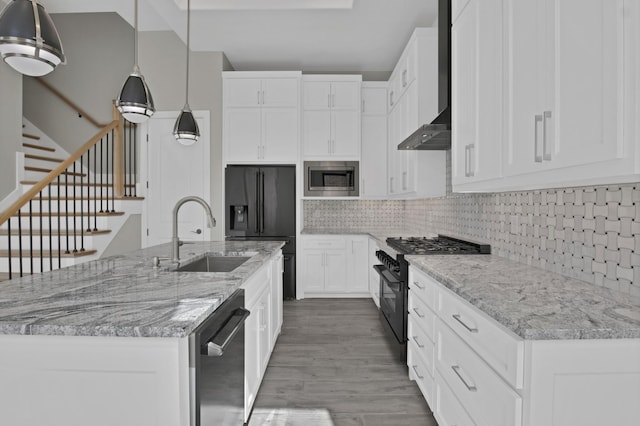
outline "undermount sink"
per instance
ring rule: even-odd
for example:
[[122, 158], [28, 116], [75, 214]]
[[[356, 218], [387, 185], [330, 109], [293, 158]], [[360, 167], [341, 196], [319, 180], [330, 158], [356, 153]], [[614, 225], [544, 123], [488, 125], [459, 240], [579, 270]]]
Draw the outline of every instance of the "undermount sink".
[[206, 256], [180, 266], [175, 270], [182, 272], [231, 272], [243, 264], [252, 257], [250, 256], [237, 256], [215, 255], [206, 255]]

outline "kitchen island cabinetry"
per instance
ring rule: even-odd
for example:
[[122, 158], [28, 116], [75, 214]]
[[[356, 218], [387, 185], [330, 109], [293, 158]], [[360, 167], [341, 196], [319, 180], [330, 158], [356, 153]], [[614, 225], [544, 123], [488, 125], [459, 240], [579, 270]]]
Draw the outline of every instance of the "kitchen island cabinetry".
[[[245, 357], [247, 364], [255, 359], [255, 372], [245, 369], [245, 384], [250, 384], [256, 393], [277, 336], [273, 330], [282, 328], [280, 320], [271, 321], [273, 307], [281, 312], [282, 297], [277, 301], [271, 297], [273, 285], [282, 287], [282, 275], [277, 272], [282, 242], [243, 241], [239, 242], [197, 242], [182, 249], [184, 264], [206, 254], [249, 257], [244, 263], [230, 273], [182, 272], [176, 270], [176, 265], [161, 261], [161, 267], [154, 267], [153, 257], [168, 257], [170, 245], [166, 244], [58, 270], [8, 281], [0, 289], [0, 425], [84, 426], [89, 425], [191, 426], [194, 418], [196, 354], [190, 351], [190, 336], [239, 288], [245, 288], [245, 300], [251, 311], [245, 327]], [[224, 377], [197, 378], [206, 381], [208, 388], [224, 383]], [[253, 401], [245, 401], [245, 410]]]
[[301, 239], [300, 267], [300, 277], [304, 287], [301, 298], [324, 297], [369, 297], [367, 267], [368, 237], [355, 235], [317, 235], [309, 236], [303, 235]]
[[330, 158], [359, 159], [360, 155], [361, 115], [361, 89], [362, 77], [358, 75], [345, 76], [335, 75], [320, 76], [312, 75], [304, 75], [303, 80], [303, 158], [308, 159]]
[[[628, 325], [640, 308], [623, 296], [548, 272], [526, 271], [528, 267], [493, 256], [468, 260], [461, 256], [410, 256], [409, 293], [408, 365], [410, 378], [416, 380], [440, 425], [466, 424], [480, 426], [594, 426], [605, 424], [631, 426], [636, 425], [640, 409], [640, 328]], [[549, 281], [557, 288], [549, 288]]]
[[223, 72], [223, 142], [225, 163], [295, 163], [298, 159], [298, 148], [300, 112], [300, 84], [301, 72]]

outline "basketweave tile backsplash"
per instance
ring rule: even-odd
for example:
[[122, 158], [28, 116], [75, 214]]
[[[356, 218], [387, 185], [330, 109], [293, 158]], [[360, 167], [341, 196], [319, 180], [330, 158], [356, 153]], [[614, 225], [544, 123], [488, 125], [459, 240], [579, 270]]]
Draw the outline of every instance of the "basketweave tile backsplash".
[[305, 200], [304, 205], [304, 225], [309, 228], [398, 229], [414, 232], [418, 235], [439, 233], [456, 235], [489, 243], [494, 254], [640, 297], [640, 183], [608, 186], [565, 188], [503, 193], [471, 194], [451, 194], [446, 197], [403, 201], [341, 201]]

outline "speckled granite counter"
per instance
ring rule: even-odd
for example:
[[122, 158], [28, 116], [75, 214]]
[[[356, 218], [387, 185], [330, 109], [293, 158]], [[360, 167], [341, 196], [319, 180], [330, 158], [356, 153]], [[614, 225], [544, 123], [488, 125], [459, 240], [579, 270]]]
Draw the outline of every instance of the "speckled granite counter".
[[640, 300], [631, 296], [560, 275], [493, 255], [455, 256], [435, 255], [431, 256], [406, 256], [409, 262], [435, 279], [464, 299], [524, 339], [539, 340], [566, 339], [607, 339], [640, 338]]
[[280, 242], [237, 241], [189, 243], [180, 248], [183, 264], [209, 253], [241, 254], [249, 252], [250, 259], [231, 273], [172, 272], [175, 266], [163, 260], [160, 268], [153, 268], [152, 261], [153, 256], [169, 257], [170, 243], [46, 273], [3, 282], [0, 288], [0, 334], [156, 337], [185, 337], [262, 266], [284, 244]]
[[343, 228], [304, 228], [301, 233], [303, 235], [368, 235], [376, 239], [376, 241], [388, 251], [395, 252], [394, 250], [386, 245], [386, 239], [389, 237], [415, 237], [416, 235], [425, 236], [429, 238], [436, 237], [436, 234], [431, 234], [423, 235], [422, 233], [402, 228], [396, 229], [383, 229], [373, 230], [369, 228], [367, 229]]

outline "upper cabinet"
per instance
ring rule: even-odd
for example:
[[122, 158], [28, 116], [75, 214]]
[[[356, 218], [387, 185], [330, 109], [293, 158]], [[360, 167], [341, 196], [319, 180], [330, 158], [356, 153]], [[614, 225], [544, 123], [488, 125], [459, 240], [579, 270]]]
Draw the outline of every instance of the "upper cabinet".
[[298, 161], [298, 152], [300, 109], [300, 86], [301, 72], [223, 72], [223, 135], [224, 157], [226, 163], [294, 163]]
[[[509, 0], [481, 2], [471, 0], [461, 10], [453, 26], [453, 99], [459, 103], [470, 101], [462, 93], [473, 96], [471, 87], [476, 83], [475, 96], [471, 101], [476, 111], [465, 105], [453, 105], [459, 116], [453, 116], [454, 190], [488, 191], [530, 189], [564, 186], [634, 182], [640, 180], [638, 128], [638, 90], [639, 6], [636, 0]], [[494, 158], [484, 158], [483, 146], [494, 146], [496, 138], [482, 131], [482, 123], [496, 117], [502, 122], [501, 156], [502, 177], [487, 175], [477, 178], [481, 170], [501, 170], [493, 164], [500, 154], [494, 150]], [[491, 75], [503, 75], [502, 108], [498, 108], [497, 101], [487, 94], [483, 98], [481, 90], [491, 90], [494, 80], [482, 72], [500, 63], [503, 70]], [[495, 37], [496, 28], [502, 28], [502, 55], [481, 52], [493, 49], [488, 43]], [[468, 60], [471, 51], [477, 51], [473, 81], [469, 69], [474, 67]], [[484, 14], [484, 8], [494, 9], [493, 15]], [[494, 13], [502, 2], [502, 14]], [[496, 57], [495, 65], [489, 63], [491, 57]], [[483, 18], [493, 23], [483, 25]], [[475, 129], [475, 142], [471, 136]]]
[[452, 26], [452, 112], [452, 183], [460, 190], [466, 184], [501, 177], [502, 123], [502, 63], [503, 45], [502, 24], [503, 0], [469, 0], [459, 14], [454, 14], [455, 20]]
[[361, 152], [360, 175], [361, 179], [360, 194], [363, 198], [386, 197], [387, 193], [386, 185], [387, 177], [387, 82], [362, 82], [362, 109]]
[[303, 78], [303, 156], [310, 159], [329, 158], [359, 159], [360, 155], [361, 99], [361, 85], [362, 79], [360, 75], [326, 75], [319, 76], [306, 74]]

